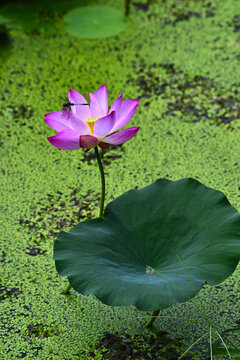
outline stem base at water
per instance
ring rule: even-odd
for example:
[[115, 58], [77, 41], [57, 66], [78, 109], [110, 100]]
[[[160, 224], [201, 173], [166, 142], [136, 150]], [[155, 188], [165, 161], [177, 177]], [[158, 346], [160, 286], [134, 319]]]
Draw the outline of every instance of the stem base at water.
[[67, 287], [66, 288], [63, 293], [64, 293], [64, 295], [68, 294], [71, 288], [72, 287], [70, 283], [69, 283]]
[[151, 317], [147, 322], [148, 323], [144, 324], [145, 328], [149, 328], [158, 316], [158, 315], [160, 311], [161, 310], [154, 310]]

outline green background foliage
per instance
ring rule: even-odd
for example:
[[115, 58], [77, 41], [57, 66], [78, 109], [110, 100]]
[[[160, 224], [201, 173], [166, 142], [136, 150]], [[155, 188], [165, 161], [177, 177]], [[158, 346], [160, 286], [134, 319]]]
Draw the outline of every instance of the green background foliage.
[[[65, 33], [59, 19], [54, 36], [49, 36], [44, 29], [23, 31], [16, 28], [11, 30], [12, 52], [7, 61], [2, 64], [0, 78], [0, 131], [1, 185], [0, 189], [1, 261], [1, 303], [1, 336], [0, 351], [4, 359], [89, 359], [87, 353], [105, 331], [135, 334], [142, 331], [140, 327], [150, 314], [137, 311], [134, 307], [108, 307], [91, 296], [82, 296], [72, 291], [68, 297], [61, 294], [67, 282], [58, 276], [52, 258], [53, 244], [60, 230], [68, 231], [78, 222], [98, 215], [98, 204], [100, 193], [100, 180], [96, 162], [91, 152], [58, 150], [47, 142], [46, 137], [56, 133], [43, 122], [44, 113], [61, 110], [62, 98], [67, 96], [67, 90], [71, 88], [80, 92], [86, 97], [105, 82], [111, 103], [122, 91], [124, 98], [140, 98], [140, 103], [136, 113], [129, 124], [142, 127], [136, 137], [129, 142], [104, 153], [104, 163], [107, 180], [106, 202], [113, 200], [127, 190], [146, 186], [161, 177], [176, 180], [186, 177], [192, 177], [211, 187], [224, 192], [233, 206], [240, 210], [239, 174], [240, 143], [239, 120], [239, 22], [240, 4], [238, 0], [203, 0], [162, 1], [154, 1], [147, 7], [132, 4], [126, 29], [119, 36], [98, 40], [78, 39]], [[239, 317], [240, 275], [239, 266], [235, 273], [221, 285], [214, 287], [205, 286], [200, 295], [210, 319], [220, 328], [235, 326]], [[193, 304], [188, 302], [164, 310], [154, 324], [159, 329], [179, 335], [191, 342], [208, 330], [208, 326], [185, 323], [186, 319], [204, 320]], [[103, 4], [124, 11], [123, 1], [109, 0]], [[198, 345], [203, 350], [205, 343]]]

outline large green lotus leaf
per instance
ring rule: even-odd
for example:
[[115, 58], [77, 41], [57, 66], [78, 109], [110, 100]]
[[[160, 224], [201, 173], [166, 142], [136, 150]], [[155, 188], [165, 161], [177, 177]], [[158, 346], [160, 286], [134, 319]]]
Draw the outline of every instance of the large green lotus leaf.
[[[81, 294], [93, 294], [104, 303], [110, 305], [134, 305], [141, 310], [164, 309], [175, 303], [182, 302], [195, 296], [195, 292], [200, 290], [206, 280], [210, 285], [219, 283], [228, 277], [234, 270], [240, 258], [240, 216], [236, 209], [231, 206], [223, 193], [206, 187], [194, 179], [189, 178], [176, 181], [161, 179], [142, 189], [129, 191], [107, 205], [103, 218], [99, 218], [80, 223], [68, 233], [61, 231], [55, 243], [54, 254], [57, 270], [61, 276], [67, 276], [73, 288]], [[149, 268], [154, 269], [156, 273], [152, 273]]]
[[97, 6], [81, 7], [70, 10], [64, 17], [64, 21], [68, 24], [67, 25], [66, 29], [68, 33], [77, 37], [84, 38], [104, 38], [116, 35], [122, 31], [123, 31], [126, 25], [124, 14], [117, 9], [106, 6], [99, 6], [95, 5]]

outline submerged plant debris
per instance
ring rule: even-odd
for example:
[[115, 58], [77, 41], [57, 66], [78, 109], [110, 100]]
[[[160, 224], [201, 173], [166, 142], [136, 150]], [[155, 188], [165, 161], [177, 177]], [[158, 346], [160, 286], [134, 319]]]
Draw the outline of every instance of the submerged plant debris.
[[[146, 66], [143, 59], [133, 66], [136, 67], [136, 73], [139, 74], [135, 81], [140, 90], [140, 98], [144, 99], [161, 97], [165, 103], [166, 110], [162, 115], [170, 115], [178, 118], [179, 120], [196, 122], [206, 120], [216, 124], [228, 124], [240, 118], [240, 109], [238, 84], [233, 84], [231, 90], [226, 92], [224, 88], [219, 88], [219, 85], [214, 84], [214, 80], [210, 77], [206, 77], [201, 75], [196, 75], [192, 78], [189, 74], [185, 74], [181, 69], [176, 68], [174, 63], [159, 64], [154, 63], [150, 66]], [[135, 80], [132, 78], [127, 81], [130, 83]], [[145, 102], [145, 106], [149, 106], [149, 102]], [[165, 72], [163, 77], [161, 69]]]
[[[23, 226], [29, 234], [29, 239], [38, 245], [47, 239], [56, 237], [59, 231], [68, 228], [70, 228], [75, 224], [81, 220], [87, 220], [91, 217], [93, 205], [97, 206], [97, 200], [92, 200], [92, 191], [88, 190], [87, 194], [81, 195], [79, 189], [72, 189], [67, 200], [69, 203], [69, 210], [67, 211], [67, 206], [65, 202], [62, 198], [63, 193], [59, 191], [55, 194], [46, 194], [46, 198], [39, 200], [37, 206], [31, 207], [32, 213], [31, 220], [23, 219], [24, 218], [19, 219], [19, 224]], [[44, 253], [37, 247], [26, 246], [30, 251], [29, 255], [40, 254]], [[34, 241], [31, 235], [33, 231], [38, 233], [38, 237], [34, 235]]]
[[34, 324], [29, 324], [27, 327], [27, 334], [29, 337], [46, 338], [53, 336], [58, 334], [58, 331], [57, 326], [53, 325], [46, 324], [40, 323], [36, 323]]
[[[178, 350], [182, 346], [180, 339], [176, 339], [172, 336], [162, 331], [158, 331], [160, 332], [145, 334], [136, 334], [133, 338], [128, 334], [123, 334], [121, 335], [117, 333], [113, 334], [106, 332], [97, 345], [95, 345], [95, 349], [102, 349], [103, 351], [102, 359], [121, 360], [138, 360], [142, 359], [147, 360], [177, 360], [181, 355]], [[183, 360], [190, 360], [194, 358], [190, 354], [182, 357]], [[93, 360], [96, 356], [94, 349], [88, 354]]]

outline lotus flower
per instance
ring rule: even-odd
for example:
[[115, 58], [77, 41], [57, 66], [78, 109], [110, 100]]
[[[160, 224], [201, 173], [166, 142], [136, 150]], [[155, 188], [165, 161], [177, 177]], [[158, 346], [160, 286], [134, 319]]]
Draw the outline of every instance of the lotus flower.
[[[131, 139], [138, 131], [140, 127], [132, 127], [116, 132], [126, 124], [132, 117], [138, 105], [139, 100], [134, 99], [130, 99], [122, 101], [122, 94], [117, 98], [108, 111], [108, 98], [106, 86], [103, 85], [93, 93], [89, 93], [90, 105], [75, 105], [71, 107], [72, 111], [65, 109], [60, 112], [53, 112], [45, 115], [45, 122], [58, 133], [54, 136], [48, 137], [48, 141], [54, 146], [63, 150], [73, 150], [81, 148], [90, 149], [98, 145], [103, 148], [107, 148], [111, 144], [121, 144]], [[79, 93], [73, 90], [69, 90], [69, 101], [74, 104], [87, 103], [86, 99]]]

